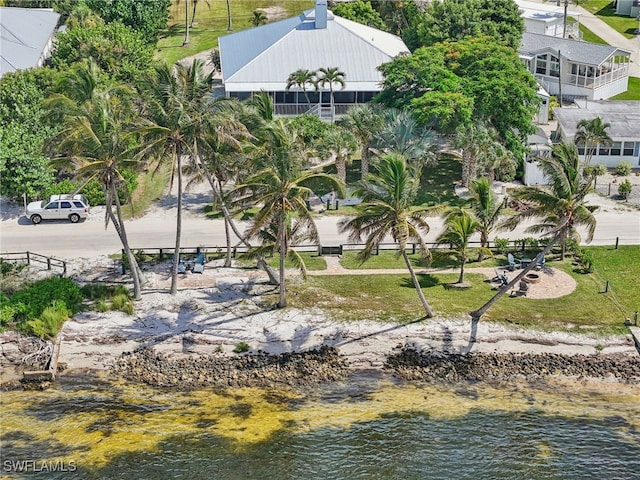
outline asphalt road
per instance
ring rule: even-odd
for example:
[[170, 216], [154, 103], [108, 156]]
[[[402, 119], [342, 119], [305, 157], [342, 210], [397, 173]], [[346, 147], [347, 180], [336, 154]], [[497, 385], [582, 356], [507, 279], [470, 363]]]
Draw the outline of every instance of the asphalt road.
[[[39, 225], [34, 225], [14, 208], [12, 212], [4, 210], [0, 224], [0, 253], [29, 251], [62, 259], [86, 258], [117, 253], [121, 250], [121, 243], [112, 225], [105, 230], [103, 208], [92, 208], [92, 213], [86, 221], [76, 224], [65, 221], [44, 222]], [[590, 203], [599, 203], [601, 207], [597, 214], [597, 227], [593, 245], [613, 245], [618, 237], [620, 244], [640, 244], [640, 210], [630, 208], [604, 198], [594, 196]], [[156, 207], [144, 217], [126, 222], [126, 227], [130, 245], [133, 249], [146, 248], [171, 248], [175, 243], [175, 209], [170, 203], [166, 206]], [[191, 204], [187, 203], [183, 219], [182, 247], [212, 246], [225, 246], [223, 220], [207, 220], [201, 212], [202, 205], [195, 202]], [[348, 243], [347, 235], [339, 233], [338, 224], [341, 217], [333, 216], [319, 216], [317, 223], [322, 245], [336, 245]], [[434, 217], [430, 222], [431, 230], [425, 238], [426, 242], [433, 242], [442, 230], [442, 220]], [[511, 232], [499, 232], [497, 237], [515, 239], [533, 236], [524, 232], [527, 225], [523, 224]]]

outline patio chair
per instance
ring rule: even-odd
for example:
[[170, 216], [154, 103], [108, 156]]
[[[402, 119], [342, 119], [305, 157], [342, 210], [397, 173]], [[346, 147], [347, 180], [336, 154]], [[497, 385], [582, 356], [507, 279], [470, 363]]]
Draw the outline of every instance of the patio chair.
[[206, 260], [205, 254], [201, 252], [197, 255], [193, 268], [193, 273], [198, 273], [202, 274], [204, 270], [204, 264]]
[[517, 263], [515, 258], [514, 257], [510, 252], [507, 256], [508, 261], [508, 265], [507, 268], [509, 271], [513, 271], [521, 267], [521, 265], [519, 262]]
[[537, 263], [535, 268], [537, 269], [535, 270], [541, 270], [545, 265], [545, 260], [544, 255]]
[[511, 296], [527, 296], [527, 294], [530, 288], [530, 284], [522, 280], [522, 281], [519, 282], [519, 289], [517, 290], [513, 290], [510, 295]]

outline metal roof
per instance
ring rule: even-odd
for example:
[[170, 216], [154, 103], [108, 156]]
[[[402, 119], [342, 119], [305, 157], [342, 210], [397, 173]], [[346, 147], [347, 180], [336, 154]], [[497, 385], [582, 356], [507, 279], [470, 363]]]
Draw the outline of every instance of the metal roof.
[[610, 125], [607, 131], [610, 137], [615, 140], [620, 139], [633, 139], [640, 142], [640, 101], [593, 101], [589, 100], [579, 108], [554, 108], [553, 112], [568, 139], [573, 139], [576, 133], [578, 122], [584, 119], [589, 120], [600, 117], [604, 123], [609, 123]]
[[326, 28], [315, 28], [315, 9], [311, 9], [298, 16], [220, 37], [219, 42], [223, 82], [227, 91], [284, 91], [290, 74], [299, 69], [315, 70], [336, 67], [345, 74], [346, 91], [379, 91], [383, 77], [376, 67], [391, 60], [400, 53], [409, 51], [399, 37], [334, 15], [328, 10]]
[[564, 39], [553, 36], [524, 32], [519, 51], [521, 55], [531, 56], [536, 54], [560, 51], [562, 56], [571, 62], [599, 66], [615, 54], [626, 55], [631, 55], [629, 51], [615, 47], [570, 39]]
[[0, 76], [12, 71], [40, 66], [40, 59], [51, 37], [55, 31], [60, 15], [49, 9], [40, 9], [5, 7], [0, 7], [0, 40], [1, 44], [0, 55]]
[[[563, 19], [564, 15], [564, 7], [520, 0], [515, 0], [515, 3], [518, 5], [522, 18], [547, 23], [552, 22], [556, 22]], [[575, 11], [567, 11], [567, 15], [571, 17], [578, 18], [582, 13]]]

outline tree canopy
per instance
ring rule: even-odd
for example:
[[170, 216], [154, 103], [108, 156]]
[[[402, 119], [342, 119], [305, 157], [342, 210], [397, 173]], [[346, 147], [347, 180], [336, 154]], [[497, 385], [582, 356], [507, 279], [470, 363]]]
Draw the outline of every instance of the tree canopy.
[[332, 7], [332, 11], [335, 15], [381, 30], [386, 31], [389, 29], [378, 12], [374, 9], [369, 1], [357, 0], [356, 1], [350, 2], [337, 3]]

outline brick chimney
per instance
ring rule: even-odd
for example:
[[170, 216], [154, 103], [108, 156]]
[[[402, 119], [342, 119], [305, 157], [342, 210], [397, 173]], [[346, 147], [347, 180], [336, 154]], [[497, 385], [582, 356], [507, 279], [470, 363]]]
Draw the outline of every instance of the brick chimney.
[[315, 7], [315, 29], [327, 29], [327, 13], [328, 9], [327, 4], [327, 0], [316, 0]]

